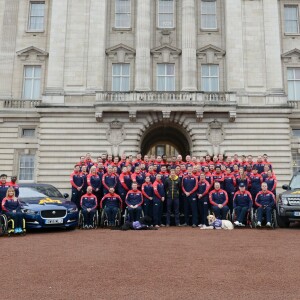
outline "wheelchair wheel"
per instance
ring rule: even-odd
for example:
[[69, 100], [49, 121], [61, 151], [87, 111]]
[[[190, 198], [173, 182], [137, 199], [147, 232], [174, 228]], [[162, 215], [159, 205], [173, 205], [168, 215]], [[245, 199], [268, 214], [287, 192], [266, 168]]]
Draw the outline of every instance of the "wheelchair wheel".
[[81, 210], [79, 211], [78, 220], [78, 228], [81, 229], [83, 228], [83, 215]]
[[116, 215], [115, 222], [115, 226], [121, 226], [122, 215], [122, 211], [123, 210], [119, 209], [117, 214]]
[[233, 209], [231, 217], [232, 223], [234, 223], [236, 219], [235, 209]]
[[101, 227], [104, 227], [108, 225], [108, 222], [106, 214], [104, 210], [105, 209], [101, 209], [101, 213], [100, 224]]
[[0, 218], [0, 236], [2, 236], [6, 234], [7, 230], [7, 226], [8, 226], [7, 222], [7, 218], [6, 215], [2, 215], [1, 213]]
[[94, 216], [93, 221], [93, 228], [96, 229], [97, 229], [99, 222], [99, 215], [98, 210], [97, 210]]
[[272, 214], [272, 223], [271, 224], [273, 229], [276, 229], [277, 225], [278, 227], [277, 222], [277, 218], [276, 209], [273, 209]]

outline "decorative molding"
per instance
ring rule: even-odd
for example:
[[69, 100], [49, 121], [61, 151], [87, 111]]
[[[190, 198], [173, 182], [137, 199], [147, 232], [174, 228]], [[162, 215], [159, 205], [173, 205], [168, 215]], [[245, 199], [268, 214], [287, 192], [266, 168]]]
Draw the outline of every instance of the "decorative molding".
[[223, 124], [218, 121], [215, 118], [215, 120], [211, 122], [208, 124], [207, 137], [208, 141], [214, 146], [218, 146], [224, 141], [225, 137], [225, 133], [223, 128]]
[[213, 63], [217, 62], [222, 59], [225, 55], [226, 53], [227, 52], [222, 49], [210, 44], [206, 46], [198, 49], [196, 52], [198, 59], [202, 60], [207, 63]]
[[163, 119], [167, 120], [165, 119], [170, 120], [171, 112], [170, 110], [164, 110], [162, 111]]
[[108, 130], [106, 135], [107, 139], [111, 145], [116, 146], [117, 146], [123, 142], [126, 136], [126, 134], [123, 128], [123, 123], [120, 122], [116, 120], [110, 123], [110, 127]]
[[129, 119], [131, 122], [135, 122], [136, 120], [136, 116], [137, 112], [135, 111], [129, 111]]
[[299, 63], [300, 61], [300, 50], [296, 48], [294, 49], [289, 51], [282, 54], [281, 56], [284, 63]]
[[159, 33], [161, 33], [160, 42], [161, 45], [170, 45], [172, 43], [173, 39], [171, 38], [171, 34], [172, 34], [171, 30], [165, 29], [164, 29]]
[[111, 122], [110, 125], [110, 129], [122, 129], [123, 125], [123, 123], [117, 120], [115, 120]]
[[97, 122], [102, 122], [103, 120], [103, 112], [97, 112], [96, 111], [95, 116]]
[[40, 61], [44, 61], [49, 54], [49, 53], [43, 50], [33, 46], [31, 46], [24, 49], [20, 50], [16, 52], [18, 57], [20, 57], [21, 60], [24, 61], [28, 60], [30, 56], [36, 56], [33, 58]]
[[229, 111], [229, 121], [231, 122], [235, 122], [236, 118], [236, 111]]
[[135, 49], [132, 48], [121, 43], [115, 46], [106, 49], [106, 53], [111, 60], [114, 60], [120, 62], [120, 63], [125, 62], [126, 59], [129, 60], [133, 59], [135, 55]]
[[196, 111], [196, 116], [197, 122], [201, 122], [203, 120], [204, 112], [203, 110], [200, 110]]
[[167, 44], [164, 44], [151, 50], [151, 53], [155, 59], [159, 59], [161, 56], [164, 63], [165, 61], [166, 63], [170, 61], [170, 57], [172, 56], [172, 58], [178, 58], [178, 57], [181, 53], [182, 52], [181, 49], [177, 48]]

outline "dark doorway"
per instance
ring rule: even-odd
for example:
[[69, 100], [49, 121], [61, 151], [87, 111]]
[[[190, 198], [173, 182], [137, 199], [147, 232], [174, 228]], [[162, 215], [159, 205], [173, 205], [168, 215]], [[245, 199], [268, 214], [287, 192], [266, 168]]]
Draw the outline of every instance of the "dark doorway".
[[[190, 153], [190, 145], [185, 133], [181, 130], [175, 126], [167, 125], [161, 124], [163, 125], [157, 125], [149, 128], [144, 134], [142, 138], [141, 147], [141, 151], [142, 155], [151, 154], [149, 153], [156, 154], [162, 154], [159, 152], [167, 151], [163, 154], [169, 155], [173, 155], [180, 154], [184, 157]], [[152, 152], [155, 151], [155, 153]]]

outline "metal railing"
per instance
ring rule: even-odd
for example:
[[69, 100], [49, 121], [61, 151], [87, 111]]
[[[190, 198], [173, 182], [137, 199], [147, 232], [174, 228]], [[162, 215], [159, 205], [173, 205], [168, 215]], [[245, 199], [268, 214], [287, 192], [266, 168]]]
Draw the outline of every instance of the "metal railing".
[[0, 100], [0, 108], [15, 108], [19, 109], [20, 108], [34, 108], [42, 104], [42, 100]]

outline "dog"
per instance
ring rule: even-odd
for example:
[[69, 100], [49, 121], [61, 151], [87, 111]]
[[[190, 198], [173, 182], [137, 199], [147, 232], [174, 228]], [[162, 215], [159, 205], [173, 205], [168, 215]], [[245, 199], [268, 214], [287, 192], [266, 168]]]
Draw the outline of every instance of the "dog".
[[233, 230], [234, 228], [233, 224], [228, 220], [222, 220], [218, 219], [213, 215], [208, 215], [207, 217], [209, 225], [210, 226], [203, 227], [200, 229], [218, 229]]

